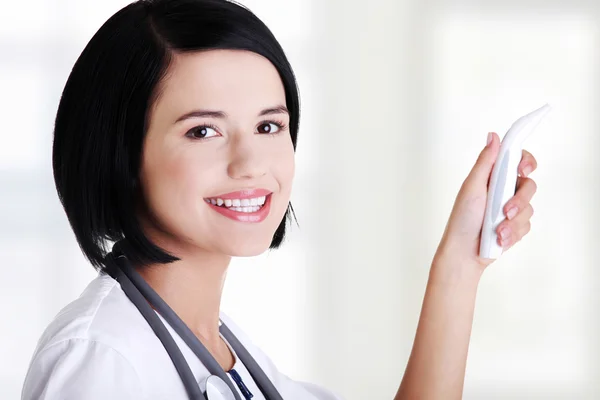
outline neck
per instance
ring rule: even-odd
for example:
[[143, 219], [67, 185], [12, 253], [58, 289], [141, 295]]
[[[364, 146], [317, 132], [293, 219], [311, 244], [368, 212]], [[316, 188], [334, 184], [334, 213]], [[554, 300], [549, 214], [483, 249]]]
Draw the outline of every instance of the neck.
[[231, 257], [221, 254], [209, 253], [197, 249], [184, 251], [180, 248], [175, 249], [170, 246], [155, 242], [162, 248], [181, 259], [170, 264], [159, 264], [149, 265], [136, 269], [148, 283], [174, 311], [195, 334], [209, 343], [220, 343], [219, 320], [220, 304], [227, 270]]

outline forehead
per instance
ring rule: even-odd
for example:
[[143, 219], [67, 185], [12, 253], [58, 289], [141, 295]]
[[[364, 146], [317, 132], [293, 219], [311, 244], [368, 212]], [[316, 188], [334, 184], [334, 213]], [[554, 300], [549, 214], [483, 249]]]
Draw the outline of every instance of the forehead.
[[211, 50], [207, 51], [175, 54], [164, 81], [161, 85], [161, 93], [155, 108], [164, 112], [180, 112], [195, 107], [218, 109], [233, 113], [242, 112], [254, 113], [259, 110], [279, 104], [285, 104], [285, 93], [283, 84], [277, 70], [269, 60], [258, 54], [241, 50]]

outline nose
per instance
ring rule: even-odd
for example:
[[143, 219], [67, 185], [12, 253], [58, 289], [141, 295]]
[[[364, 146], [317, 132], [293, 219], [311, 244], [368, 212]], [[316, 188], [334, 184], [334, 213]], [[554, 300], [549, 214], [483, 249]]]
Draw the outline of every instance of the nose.
[[230, 161], [228, 167], [228, 174], [231, 178], [241, 180], [246, 180], [259, 178], [266, 174], [268, 161], [266, 155], [261, 151], [260, 144], [254, 137], [235, 140], [230, 147]]

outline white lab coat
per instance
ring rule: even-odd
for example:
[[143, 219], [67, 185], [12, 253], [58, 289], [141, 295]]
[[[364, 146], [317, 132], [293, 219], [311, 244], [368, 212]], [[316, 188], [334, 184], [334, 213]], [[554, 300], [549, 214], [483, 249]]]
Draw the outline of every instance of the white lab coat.
[[[88, 285], [80, 297], [61, 310], [42, 335], [32, 358], [22, 391], [22, 400], [183, 400], [188, 398], [185, 388], [172, 362], [162, 344], [146, 321], [122, 290], [118, 282], [108, 275], [101, 274]], [[246, 335], [225, 314], [221, 314], [221, 319], [255, 359], [285, 400], [340, 400], [338, 396], [323, 388], [309, 383], [295, 381], [278, 371], [273, 363], [260, 349], [253, 345]], [[163, 322], [181, 350], [200, 386], [210, 374], [185, 343], [161, 317]], [[265, 399], [241, 361], [236, 357], [234, 369], [239, 373], [255, 400]]]

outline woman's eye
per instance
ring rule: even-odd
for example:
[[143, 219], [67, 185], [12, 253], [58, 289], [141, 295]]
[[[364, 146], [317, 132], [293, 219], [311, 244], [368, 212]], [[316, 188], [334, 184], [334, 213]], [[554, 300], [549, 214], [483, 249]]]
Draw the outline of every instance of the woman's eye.
[[278, 124], [274, 123], [264, 123], [258, 126], [258, 133], [269, 134], [277, 133], [281, 128]]
[[211, 137], [217, 136], [218, 134], [214, 128], [207, 126], [198, 126], [193, 128], [189, 131], [188, 132], [187, 136], [190, 136], [197, 139], [203, 139]]

